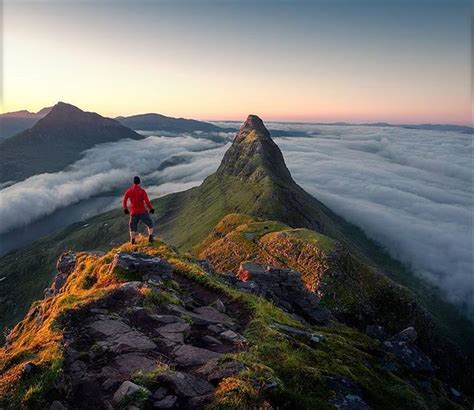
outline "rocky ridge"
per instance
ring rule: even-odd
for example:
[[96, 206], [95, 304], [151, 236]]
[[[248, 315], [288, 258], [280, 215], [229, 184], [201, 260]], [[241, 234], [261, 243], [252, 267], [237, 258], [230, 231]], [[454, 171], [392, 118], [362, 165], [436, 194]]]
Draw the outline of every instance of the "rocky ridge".
[[[144, 240], [135, 246], [125, 245], [106, 254], [67, 252], [59, 260], [57, 266], [61, 280], [54, 280], [53, 292], [47, 292], [44, 300], [35, 303], [27, 316], [9, 335], [7, 346], [0, 351], [0, 385], [4, 408], [37, 407], [56, 409], [128, 408], [221, 408], [333, 406], [337, 408], [407, 408], [418, 402], [428, 406], [467, 406], [468, 401], [461, 393], [436, 379], [436, 370], [429, 358], [416, 347], [416, 329], [410, 328], [389, 338], [381, 328], [373, 328], [370, 338], [341, 324], [319, 304], [318, 296], [305, 290], [299, 272], [254, 264], [243, 264], [237, 275], [232, 278], [214, 271], [208, 263], [180, 254], [162, 242], [148, 247]], [[278, 293], [282, 286], [293, 291]], [[387, 404], [389, 396], [395, 401]]]

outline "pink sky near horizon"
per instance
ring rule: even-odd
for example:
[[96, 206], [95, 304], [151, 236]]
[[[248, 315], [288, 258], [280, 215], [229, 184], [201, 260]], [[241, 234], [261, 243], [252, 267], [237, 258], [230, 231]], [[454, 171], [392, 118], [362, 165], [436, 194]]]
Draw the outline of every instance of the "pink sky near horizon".
[[71, 103], [86, 111], [94, 111], [109, 117], [155, 112], [165, 115], [206, 120], [244, 120], [249, 113], [257, 114], [266, 121], [333, 122], [443, 123], [472, 125], [472, 87], [470, 25], [463, 0], [456, 0], [460, 7], [437, 6], [396, 9], [397, 0], [386, 7], [370, 0], [364, 0], [358, 8], [341, 0], [339, 9], [321, 1], [297, 1], [291, 9], [287, 3], [265, 3], [267, 7], [254, 6], [251, 14], [237, 2], [195, 2], [200, 8], [181, 8], [170, 2], [69, 3], [52, 1], [36, 2], [6, 0], [4, 4], [2, 46], [2, 68], [3, 86], [0, 112], [23, 110], [35, 111], [60, 101]]

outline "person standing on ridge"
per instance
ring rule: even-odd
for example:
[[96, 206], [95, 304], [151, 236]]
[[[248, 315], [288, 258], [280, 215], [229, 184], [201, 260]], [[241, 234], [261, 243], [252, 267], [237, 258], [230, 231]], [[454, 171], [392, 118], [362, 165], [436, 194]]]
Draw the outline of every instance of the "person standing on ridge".
[[[148, 241], [152, 244], [154, 239], [153, 234], [153, 222], [149, 214], [149, 213], [154, 214], [154, 210], [152, 205], [145, 190], [139, 186], [141, 182], [139, 177], [135, 176], [133, 179], [133, 185], [129, 188], [128, 188], [124, 194], [122, 202], [124, 214], [130, 214], [130, 220], [129, 224], [130, 230], [130, 239], [132, 244], [135, 244], [135, 239], [138, 232], [138, 224], [141, 220], [147, 227], [149, 236]], [[127, 204], [130, 199], [130, 212]], [[146, 206], [148, 210], [147, 212]]]

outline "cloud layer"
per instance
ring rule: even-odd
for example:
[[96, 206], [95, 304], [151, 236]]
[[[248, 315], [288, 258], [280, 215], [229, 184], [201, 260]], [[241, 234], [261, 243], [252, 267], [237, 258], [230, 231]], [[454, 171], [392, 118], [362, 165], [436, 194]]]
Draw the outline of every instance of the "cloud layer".
[[[156, 196], [198, 185], [205, 177], [216, 169], [225, 149], [225, 145], [203, 138], [195, 138], [186, 135], [177, 137], [150, 136], [142, 140], [122, 140], [118, 142], [101, 144], [85, 152], [81, 159], [62, 172], [42, 174], [34, 176], [0, 191], [0, 234], [24, 226], [61, 208], [95, 196], [123, 189], [129, 185], [133, 175], [141, 175], [144, 183], [150, 186], [150, 194]], [[167, 162], [170, 166], [161, 166]], [[117, 200], [117, 208], [121, 205]], [[155, 171], [161, 167], [162, 171]]]
[[467, 309], [471, 315], [474, 311], [473, 240], [473, 200], [472, 167], [473, 144], [471, 136], [454, 133], [410, 130], [394, 128], [314, 126], [322, 134], [313, 138], [281, 138], [277, 140], [294, 177], [304, 188], [346, 219], [360, 227], [371, 237], [386, 247], [390, 254], [412, 267], [415, 272], [442, 290], [449, 300]]
[[[383, 245], [395, 257], [412, 267], [416, 273], [442, 290], [448, 299], [474, 314], [473, 239], [473, 180], [472, 169], [473, 147], [472, 136], [450, 132], [410, 130], [395, 127], [333, 126], [271, 123], [268, 128], [289, 131], [307, 132], [308, 136], [276, 138], [294, 178], [309, 192], [349, 221], [359, 226], [371, 237]], [[65, 206], [114, 190], [117, 195], [128, 185], [132, 175], [140, 174], [152, 197], [196, 186], [216, 169], [229, 143], [232, 134], [221, 133], [217, 135], [184, 135], [177, 137], [151, 136], [139, 141], [124, 140], [113, 143], [99, 145], [85, 152], [83, 158], [68, 169], [59, 173], [38, 175], [0, 191], [0, 233], [28, 224]]]

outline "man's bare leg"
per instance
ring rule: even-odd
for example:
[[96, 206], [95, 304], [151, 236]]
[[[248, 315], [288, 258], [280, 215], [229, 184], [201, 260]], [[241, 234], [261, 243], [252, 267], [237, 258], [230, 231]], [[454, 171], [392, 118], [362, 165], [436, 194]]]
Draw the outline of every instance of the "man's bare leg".
[[153, 235], [154, 231], [153, 227], [148, 227], [149, 243], [153, 243], [154, 239]]
[[130, 239], [132, 244], [135, 244], [136, 236], [137, 236], [137, 232], [133, 231], [130, 231]]

